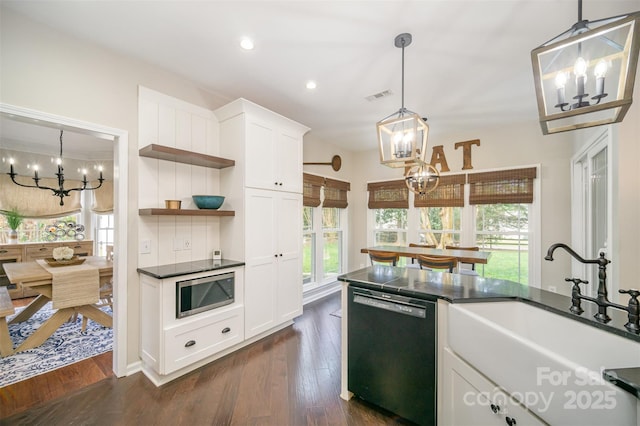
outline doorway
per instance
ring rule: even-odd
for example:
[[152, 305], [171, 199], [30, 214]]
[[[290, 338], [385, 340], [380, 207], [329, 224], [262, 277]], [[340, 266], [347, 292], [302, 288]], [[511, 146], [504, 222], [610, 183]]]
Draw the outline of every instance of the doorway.
[[[572, 160], [572, 245], [578, 254], [582, 255], [586, 259], [593, 259], [598, 258], [600, 253], [604, 253], [607, 258], [611, 259], [612, 211], [611, 187], [612, 177], [611, 133], [608, 127], [587, 144]], [[576, 277], [583, 277], [591, 283], [585, 288], [584, 293], [596, 298], [598, 283], [598, 269], [590, 265], [583, 265], [572, 259], [572, 274]], [[616, 290], [612, 288], [613, 279], [611, 267], [607, 271], [607, 290], [610, 295]]]
[[116, 230], [113, 243], [118, 247], [117, 254], [114, 258], [113, 269], [114, 282], [113, 293], [114, 302], [113, 307], [113, 371], [117, 377], [125, 376], [127, 371], [127, 304], [126, 289], [128, 265], [127, 254], [127, 242], [128, 228], [127, 223], [128, 195], [128, 131], [108, 127], [97, 124], [6, 104], [0, 103], [0, 114], [13, 120], [37, 123], [38, 125], [70, 130], [113, 141], [114, 187], [114, 226]]

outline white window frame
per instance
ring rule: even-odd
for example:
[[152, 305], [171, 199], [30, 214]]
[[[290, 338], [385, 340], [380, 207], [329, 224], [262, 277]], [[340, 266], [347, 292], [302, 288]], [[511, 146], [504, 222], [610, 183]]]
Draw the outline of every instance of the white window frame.
[[[529, 207], [529, 245], [528, 268], [528, 287], [541, 288], [541, 208], [540, 191], [541, 185], [540, 164], [507, 167], [481, 170], [481, 172], [489, 172], [519, 168], [536, 167], [537, 173], [533, 185], [533, 202]], [[460, 246], [475, 246], [476, 236], [476, 226], [475, 219], [476, 211], [475, 206], [469, 204], [469, 185], [468, 182], [465, 186], [465, 204], [461, 211], [461, 227]], [[407, 215], [407, 242], [418, 242], [419, 232], [419, 210], [414, 207], [414, 193], [409, 191], [409, 207]], [[375, 218], [374, 209], [367, 209], [367, 247], [375, 245]], [[370, 266], [368, 259], [363, 254], [364, 263], [360, 263], [360, 267]]]
[[315, 228], [316, 220], [316, 208], [309, 206], [303, 206], [303, 209], [311, 209], [311, 219], [312, 225], [311, 230], [308, 231], [303, 229], [303, 241], [305, 236], [309, 235], [313, 238], [311, 238], [313, 246], [311, 256], [312, 254], [311, 263], [311, 276], [309, 282], [305, 283], [303, 277], [303, 287], [316, 282], [317, 273], [316, 260], [316, 256], [315, 256], [317, 248], [316, 239], [317, 241], [317, 233]]
[[[348, 225], [348, 208], [341, 208], [337, 209], [339, 213], [340, 228], [336, 230], [341, 232], [341, 253], [340, 266], [341, 270], [337, 273], [324, 276], [324, 265], [323, 261], [324, 249], [324, 243], [322, 223], [322, 203], [317, 207], [313, 207], [313, 233], [315, 233], [315, 258], [313, 261], [312, 269], [314, 273], [311, 281], [307, 283], [302, 283], [303, 287], [303, 294], [305, 297], [305, 303], [316, 299], [312, 296], [307, 298], [308, 295], [321, 291], [324, 287], [336, 282], [337, 277], [341, 274], [346, 272], [346, 265], [348, 265]], [[324, 188], [321, 189], [321, 200], [324, 196]]]
[[[108, 238], [104, 240], [99, 239], [100, 231], [105, 231], [108, 236], [110, 230], [115, 239], [115, 219], [113, 214], [98, 215], [93, 213], [94, 233], [94, 240], [95, 252], [94, 250], [96, 256], [106, 256], [107, 252], [106, 247], [108, 245], [114, 245], [114, 241]], [[100, 219], [98, 216], [110, 216], [111, 219], [107, 219], [114, 225], [114, 227], [109, 227], [103, 228], [99, 227]]]

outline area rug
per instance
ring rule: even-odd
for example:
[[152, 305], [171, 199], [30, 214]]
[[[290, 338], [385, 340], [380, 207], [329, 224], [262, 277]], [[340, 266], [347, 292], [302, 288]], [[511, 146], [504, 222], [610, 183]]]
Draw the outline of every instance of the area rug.
[[[113, 334], [112, 328], [105, 327], [89, 319], [85, 332], [81, 332], [82, 316], [78, 316], [74, 322], [68, 322], [59, 327], [41, 346], [5, 357], [0, 358], [0, 388], [29, 378], [112, 350]], [[27, 338], [36, 329], [54, 313], [50, 301], [29, 320], [21, 323], [9, 325], [10, 336], [15, 348]], [[111, 315], [111, 307], [105, 306], [103, 310]], [[20, 312], [23, 308], [16, 308], [16, 314]]]

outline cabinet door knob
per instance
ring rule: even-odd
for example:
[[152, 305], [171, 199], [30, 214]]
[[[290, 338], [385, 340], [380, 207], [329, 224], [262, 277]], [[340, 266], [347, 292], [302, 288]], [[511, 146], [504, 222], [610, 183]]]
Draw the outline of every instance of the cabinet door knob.
[[226, 327], [220, 332], [223, 334], [229, 333], [232, 330], [228, 327]]
[[188, 340], [190, 341], [186, 342], [184, 346], [186, 347], [190, 347], [195, 345], [196, 343], [196, 341], [194, 340]]
[[510, 426], [512, 426], [516, 425], [516, 419], [507, 416], [505, 419], [506, 423]]
[[500, 410], [500, 406], [493, 404], [491, 404], [490, 407], [493, 413], [498, 413]]

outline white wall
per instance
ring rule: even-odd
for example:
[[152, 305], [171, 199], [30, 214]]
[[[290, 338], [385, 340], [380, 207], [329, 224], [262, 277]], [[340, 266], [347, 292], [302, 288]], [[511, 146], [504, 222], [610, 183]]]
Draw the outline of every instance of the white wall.
[[[213, 112], [146, 88], [140, 87], [140, 103], [139, 148], [154, 144], [216, 156], [220, 153], [218, 122]], [[150, 242], [150, 253], [140, 253], [138, 257], [138, 267], [163, 265], [211, 258], [212, 248], [220, 248], [220, 218], [197, 216], [139, 216], [139, 241], [145, 240]], [[165, 208], [165, 200], [180, 200], [182, 209], [197, 210], [191, 196], [195, 194], [208, 195], [220, 195], [220, 170], [198, 166], [144, 157], [137, 159], [139, 184], [139, 208]]]
[[[128, 253], [138, 253], [138, 181], [137, 160], [138, 140], [138, 84], [212, 110], [230, 101], [207, 91], [180, 76], [162, 70], [134, 59], [122, 56], [67, 36], [29, 20], [3, 7], [0, 11], [0, 50], [2, 57], [0, 64], [0, 102], [129, 131], [129, 174], [128, 227], [131, 238], [127, 242]], [[130, 261], [127, 273], [128, 325], [127, 363], [135, 363], [138, 359], [139, 323], [138, 313], [139, 299], [139, 282], [135, 261]]]

